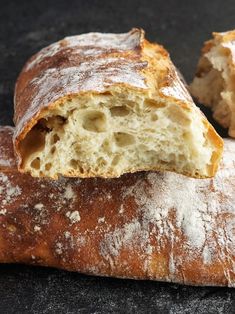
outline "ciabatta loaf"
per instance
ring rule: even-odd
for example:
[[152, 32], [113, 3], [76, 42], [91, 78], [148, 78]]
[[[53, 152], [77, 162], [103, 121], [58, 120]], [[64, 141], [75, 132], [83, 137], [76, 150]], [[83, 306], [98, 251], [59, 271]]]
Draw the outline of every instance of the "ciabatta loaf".
[[196, 75], [191, 85], [191, 89], [192, 95], [198, 99], [203, 104], [211, 108], [213, 112], [213, 116], [216, 121], [221, 124], [224, 128], [228, 128], [229, 136], [235, 137], [235, 80], [234, 81], [235, 73], [235, 30], [222, 33], [213, 33], [213, 39], [205, 42], [203, 47], [201, 56], [198, 63]]
[[55, 267], [95, 275], [137, 279], [148, 279], [196, 285], [222, 285], [235, 287], [235, 169], [235, 141], [225, 140], [225, 151], [223, 161], [215, 178], [198, 180], [173, 173], [145, 172], [125, 175], [116, 179], [102, 179], [98, 178], [86, 179], [61, 179], [57, 181], [40, 178], [34, 178], [29, 175], [19, 173], [12, 157], [11, 134], [12, 128], [1, 128], [0, 136], [0, 262], [5, 263], [13, 262]]
[[151, 44], [144, 37], [144, 32], [137, 28], [125, 34], [112, 34], [92, 33], [66, 38], [43, 49], [26, 63], [17, 81], [15, 92], [15, 118], [16, 128], [14, 140], [20, 171], [39, 177], [43, 176], [57, 178], [59, 174], [75, 177], [119, 177], [122, 173], [144, 170], [169, 170], [195, 177], [212, 177], [216, 172], [222, 152], [222, 140], [194, 104], [169, 57], [167, 51], [157, 44]]

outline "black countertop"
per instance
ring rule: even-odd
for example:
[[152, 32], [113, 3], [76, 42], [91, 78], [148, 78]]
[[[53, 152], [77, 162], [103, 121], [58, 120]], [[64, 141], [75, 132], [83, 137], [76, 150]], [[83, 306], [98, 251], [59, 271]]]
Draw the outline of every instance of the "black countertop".
[[[192, 79], [202, 42], [209, 37], [212, 31], [223, 31], [235, 28], [235, 0], [203, 0], [197, 1], [183, 0], [139, 1], [119, 0], [113, 1], [109, 0], [51, 1], [38, 0], [24, 1], [0, 0], [0, 125], [12, 124], [14, 83], [21, 68], [29, 56], [48, 44], [60, 39], [65, 36], [93, 31], [110, 32], [125, 32], [135, 26], [145, 28], [148, 39], [161, 43], [168, 49], [174, 62], [181, 71], [188, 82]], [[173, 314], [182, 313], [204, 313], [208, 314], [223, 313], [235, 313], [235, 290], [226, 288], [194, 287], [189, 287], [172, 284], [153, 282], [90, 277], [84, 275], [51, 269], [18, 265], [0, 265], [0, 313], [169, 313]], [[226, 137], [226, 132], [223, 131], [214, 124], [222, 135]]]

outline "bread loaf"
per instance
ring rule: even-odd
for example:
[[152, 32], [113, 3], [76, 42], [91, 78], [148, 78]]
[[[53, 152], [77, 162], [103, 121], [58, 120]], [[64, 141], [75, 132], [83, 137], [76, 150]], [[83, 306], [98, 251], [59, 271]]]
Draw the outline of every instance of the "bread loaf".
[[125, 34], [112, 34], [92, 33], [66, 38], [43, 49], [26, 63], [17, 81], [15, 92], [15, 117], [16, 129], [14, 137], [15, 150], [18, 157], [19, 170], [37, 177], [45, 177], [57, 178], [59, 174], [74, 177], [118, 177], [124, 173], [145, 170], [168, 170], [194, 177], [212, 177], [217, 170], [223, 147], [222, 140], [195, 105], [164, 48], [157, 44], [151, 44], [144, 37], [144, 32], [139, 29], [134, 29]]
[[198, 101], [212, 109], [214, 119], [225, 128], [227, 128], [230, 136], [235, 138], [235, 90], [234, 85], [235, 63], [235, 30], [222, 33], [213, 33], [213, 38], [205, 42], [203, 47], [201, 56], [198, 63], [196, 75], [191, 85], [191, 89], [192, 95], [198, 99]]
[[235, 167], [235, 142], [226, 139], [224, 157], [219, 170], [215, 178], [198, 180], [173, 173], [142, 172], [133, 174], [127, 174], [115, 179], [69, 179], [62, 178], [58, 181], [49, 180], [44, 178], [34, 178], [29, 175], [18, 173], [13, 158], [13, 149], [11, 145], [12, 128], [2, 127], [0, 134], [0, 263], [22, 263], [45, 266], [50, 266], [95, 275], [139, 279], [148, 279], [194, 285], [202, 285], [235, 286]]

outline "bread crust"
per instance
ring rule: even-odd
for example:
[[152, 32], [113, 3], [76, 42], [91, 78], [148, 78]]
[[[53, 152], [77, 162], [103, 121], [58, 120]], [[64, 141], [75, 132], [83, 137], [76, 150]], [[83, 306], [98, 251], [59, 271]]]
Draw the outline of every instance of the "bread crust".
[[[28, 133], [39, 120], [43, 117], [44, 113], [49, 112], [61, 104], [77, 95], [94, 95], [116, 91], [125, 93], [132, 91], [141, 95], [145, 94], [154, 99], [158, 95], [167, 100], [172, 100], [181, 107], [200, 115], [208, 131], [206, 137], [216, 148], [213, 167], [210, 168], [209, 176], [213, 176], [217, 170], [223, 149], [223, 142], [211, 125], [195, 105], [169, 57], [168, 53], [161, 45], [149, 43], [144, 37], [144, 31], [140, 29], [133, 29], [127, 34], [110, 34], [92, 33], [66, 38], [43, 49], [27, 62], [19, 76], [15, 88], [15, 114], [14, 118], [16, 126], [14, 137], [14, 146], [18, 161], [18, 170], [24, 172], [24, 168], [20, 144]], [[95, 175], [87, 172], [81, 173], [77, 170], [62, 174], [69, 176], [90, 177]], [[156, 169], [133, 169], [133, 172], [140, 170], [165, 170], [160, 166]], [[113, 173], [107, 173], [104, 177], [112, 177]], [[162, 63], [157, 62], [160, 58]], [[172, 168], [173, 172], [178, 170]]]
[[11, 139], [13, 129], [2, 128], [0, 134], [1, 147], [0, 154], [0, 263], [22, 263], [34, 265], [49, 266], [93, 275], [137, 279], [147, 279], [195, 285], [235, 286], [235, 249], [235, 198], [234, 194], [235, 178], [234, 162], [235, 150], [235, 142], [226, 139], [224, 158], [216, 177], [212, 179], [198, 180], [171, 173], [144, 173], [128, 174], [116, 179], [62, 179], [58, 181], [36, 178], [18, 172], [14, 162], [7, 167], [5, 162], [12, 158], [13, 150]]

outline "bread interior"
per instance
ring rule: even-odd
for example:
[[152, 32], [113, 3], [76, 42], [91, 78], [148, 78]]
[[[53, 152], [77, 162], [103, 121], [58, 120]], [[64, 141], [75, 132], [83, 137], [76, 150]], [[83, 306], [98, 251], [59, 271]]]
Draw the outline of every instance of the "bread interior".
[[199, 101], [212, 109], [214, 119], [220, 123], [225, 128], [230, 128], [230, 135], [235, 137], [235, 113], [233, 109], [235, 101], [234, 89], [235, 77], [229, 66], [229, 50], [221, 45], [215, 45], [211, 50], [202, 57], [199, 63], [199, 69], [190, 88], [193, 95], [198, 98]]
[[212, 162], [213, 148], [206, 138], [207, 130], [199, 114], [182, 107], [178, 104], [161, 99], [152, 99], [139, 95], [124, 95], [120, 93], [107, 92], [103, 94], [76, 96], [67, 99], [46, 113], [28, 133], [22, 142], [20, 148], [24, 161], [23, 168], [34, 176], [46, 176], [54, 178], [61, 174], [71, 176], [88, 177], [117, 177], [124, 173], [142, 170], [169, 170], [192, 176], [207, 176]]

